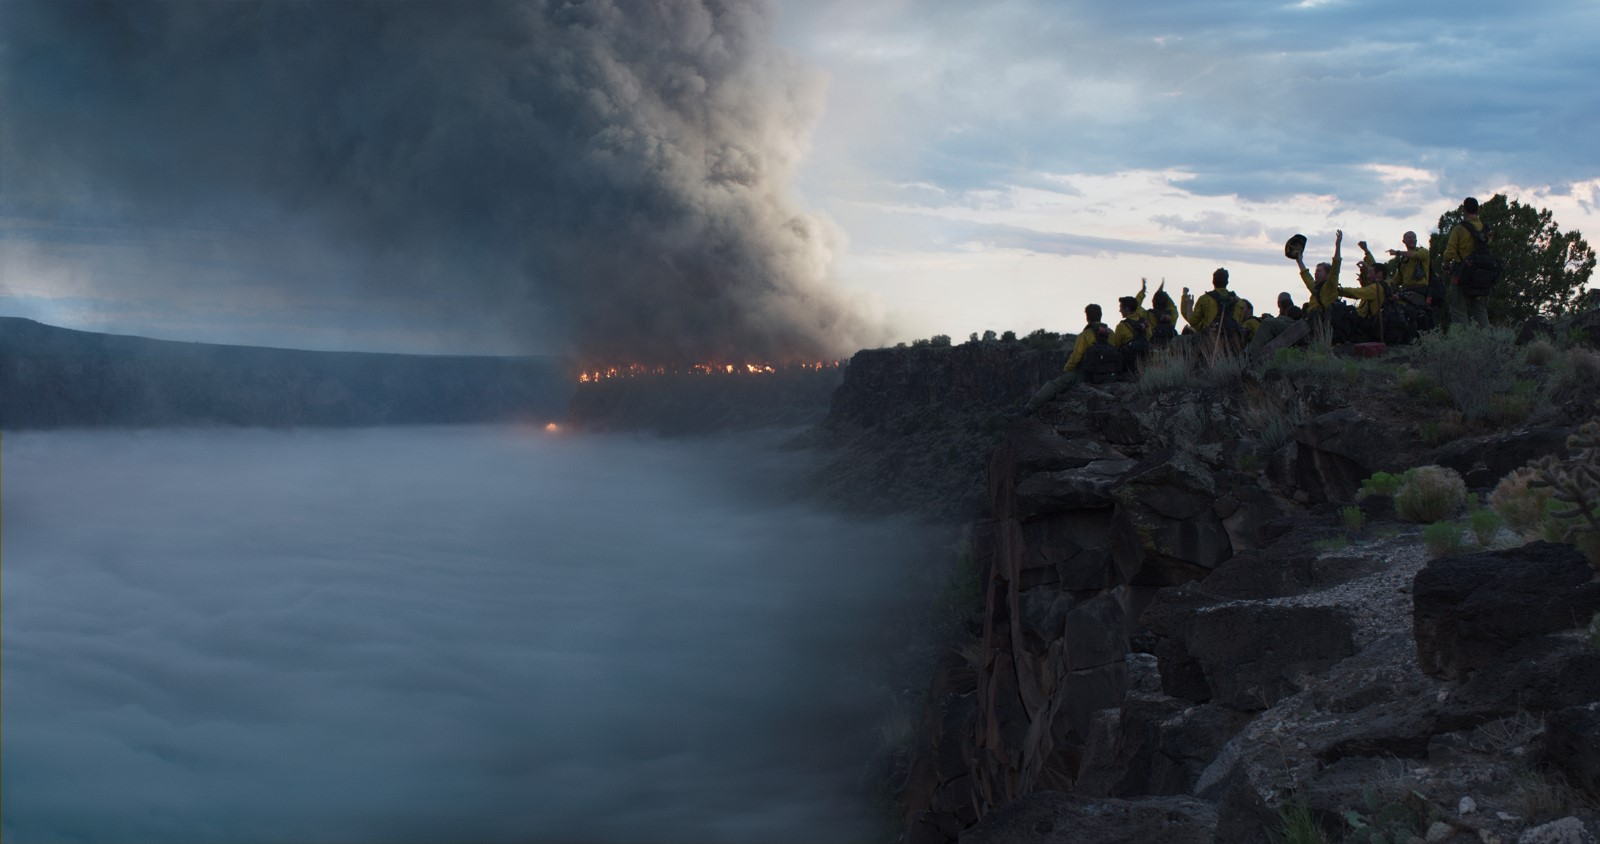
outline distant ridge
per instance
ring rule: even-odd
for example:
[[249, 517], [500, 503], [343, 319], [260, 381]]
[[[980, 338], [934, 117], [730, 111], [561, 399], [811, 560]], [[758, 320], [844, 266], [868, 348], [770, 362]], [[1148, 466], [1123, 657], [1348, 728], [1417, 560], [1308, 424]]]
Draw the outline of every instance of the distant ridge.
[[23, 318], [0, 317], [0, 429], [173, 426], [352, 426], [525, 421], [541, 423], [563, 417], [572, 392], [565, 359], [553, 357], [439, 356], [365, 352], [329, 352], [174, 341], [64, 329]]

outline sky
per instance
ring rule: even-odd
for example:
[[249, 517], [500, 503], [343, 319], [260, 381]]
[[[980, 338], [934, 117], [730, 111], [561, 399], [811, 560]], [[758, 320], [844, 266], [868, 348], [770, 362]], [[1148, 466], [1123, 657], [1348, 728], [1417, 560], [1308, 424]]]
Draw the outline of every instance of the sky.
[[[1309, 236], [1308, 261], [1331, 257], [1336, 228], [1382, 252], [1410, 229], [1424, 235], [1465, 196], [1500, 193], [1553, 211], [1561, 228], [1600, 233], [1599, 6], [1589, 2], [1172, 2], [723, 2], [585, 3], [581, 22], [544, 2], [444, 4], [114, 4], [120, 25], [13, 1], [0, 14], [0, 138], [0, 312], [80, 328], [219, 342], [447, 353], [559, 353], [645, 357], [831, 354], [945, 333], [1079, 329], [1084, 305], [1135, 293], [1141, 280], [1204, 290], [1216, 266], [1230, 269], [1234, 289], [1262, 305], [1301, 287], [1281, 244], [1296, 231]], [[30, 53], [30, 43], [82, 47]]]

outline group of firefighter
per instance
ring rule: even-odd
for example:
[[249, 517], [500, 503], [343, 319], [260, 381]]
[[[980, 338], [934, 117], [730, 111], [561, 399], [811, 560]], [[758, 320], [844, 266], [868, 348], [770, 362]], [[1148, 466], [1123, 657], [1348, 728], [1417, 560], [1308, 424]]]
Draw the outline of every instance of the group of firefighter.
[[[1085, 307], [1087, 321], [1061, 376], [1044, 385], [1026, 405], [1032, 411], [1079, 382], [1102, 383], [1135, 374], [1151, 351], [1173, 343], [1191, 344], [1202, 354], [1244, 354], [1255, 357], [1302, 321], [1312, 330], [1327, 331], [1335, 344], [1378, 342], [1397, 345], [1413, 341], [1421, 332], [1453, 323], [1487, 325], [1487, 301], [1501, 269], [1486, 247], [1489, 235], [1478, 215], [1478, 201], [1470, 196], [1461, 204], [1462, 222], [1451, 230], [1437, 276], [1429, 252], [1409, 230], [1401, 239], [1405, 249], [1388, 249], [1389, 260], [1378, 262], [1362, 240], [1357, 287], [1340, 286], [1342, 231], [1336, 232], [1332, 259], [1308, 270], [1302, 256], [1306, 238], [1298, 234], [1286, 244], [1285, 255], [1295, 261], [1309, 297], [1299, 306], [1289, 292], [1279, 293], [1276, 314], [1257, 315], [1252, 303], [1228, 290], [1229, 272], [1221, 267], [1212, 274], [1212, 289], [1195, 298], [1186, 287], [1177, 303], [1159, 286], [1146, 310], [1147, 283], [1142, 280], [1138, 295], [1119, 297], [1120, 320], [1112, 327], [1105, 322], [1100, 304]], [[1179, 332], [1179, 315], [1188, 324]]]

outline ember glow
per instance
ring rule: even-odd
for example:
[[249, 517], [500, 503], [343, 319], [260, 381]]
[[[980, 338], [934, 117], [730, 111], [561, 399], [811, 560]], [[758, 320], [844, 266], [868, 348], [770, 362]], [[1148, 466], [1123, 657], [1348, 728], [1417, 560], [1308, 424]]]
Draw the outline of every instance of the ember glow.
[[592, 383], [600, 381], [621, 378], [675, 375], [762, 375], [783, 372], [837, 370], [845, 364], [841, 359], [827, 361], [793, 362], [776, 366], [766, 363], [699, 363], [678, 367], [659, 365], [652, 366], [639, 364], [601, 368], [585, 368], [579, 371], [578, 378], [579, 383]]

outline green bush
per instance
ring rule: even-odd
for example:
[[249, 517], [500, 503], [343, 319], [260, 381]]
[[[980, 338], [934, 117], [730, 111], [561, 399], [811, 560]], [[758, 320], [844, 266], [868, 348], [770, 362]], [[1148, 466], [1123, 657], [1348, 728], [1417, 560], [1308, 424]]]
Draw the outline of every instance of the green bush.
[[1507, 327], [1452, 326], [1449, 332], [1429, 332], [1422, 335], [1418, 349], [1418, 366], [1445, 390], [1454, 406], [1470, 419], [1483, 418], [1491, 413], [1493, 396], [1511, 391], [1522, 362], [1515, 344], [1515, 334]]
[[1524, 360], [1527, 365], [1538, 367], [1547, 367], [1559, 357], [1559, 350], [1548, 340], [1540, 339], [1528, 344], [1524, 354]]
[[1357, 506], [1345, 506], [1339, 510], [1340, 520], [1346, 529], [1353, 532], [1360, 532], [1365, 525], [1365, 513]]
[[1423, 530], [1423, 539], [1431, 557], [1438, 557], [1446, 556], [1457, 552], [1463, 547], [1461, 527], [1454, 522], [1440, 521], [1426, 526]]
[[1404, 474], [1401, 489], [1393, 496], [1397, 515], [1404, 520], [1419, 523], [1432, 523], [1451, 515], [1465, 503], [1466, 487], [1460, 475], [1452, 469], [1438, 466], [1424, 466], [1409, 470]]
[[1538, 478], [1537, 471], [1527, 466], [1516, 470], [1502, 479], [1496, 487], [1490, 497], [1490, 506], [1502, 517], [1509, 528], [1525, 536], [1533, 536], [1540, 532], [1551, 493], [1549, 488], [1529, 484]]
[[1317, 823], [1308, 804], [1303, 800], [1295, 800], [1284, 803], [1278, 810], [1280, 829], [1272, 838], [1276, 844], [1328, 844], [1328, 837]]
[[1504, 524], [1504, 520], [1495, 510], [1487, 508], [1478, 508], [1471, 511], [1469, 517], [1469, 523], [1473, 533], [1480, 546], [1487, 547], [1493, 542], [1500, 529]]
[[1403, 475], [1381, 472], [1377, 472], [1362, 482], [1361, 491], [1364, 495], [1370, 495], [1393, 496], [1400, 488], [1404, 479]]
[[1396, 384], [1406, 394], [1415, 398], [1420, 398], [1428, 394], [1438, 386], [1428, 375], [1407, 366], [1397, 377]]
[[1314, 541], [1312, 544], [1313, 549], [1321, 553], [1335, 552], [1346, 549], [1349, 543], [1349, 538], [1345, 535], [1339, 535], [1327, 539]]

